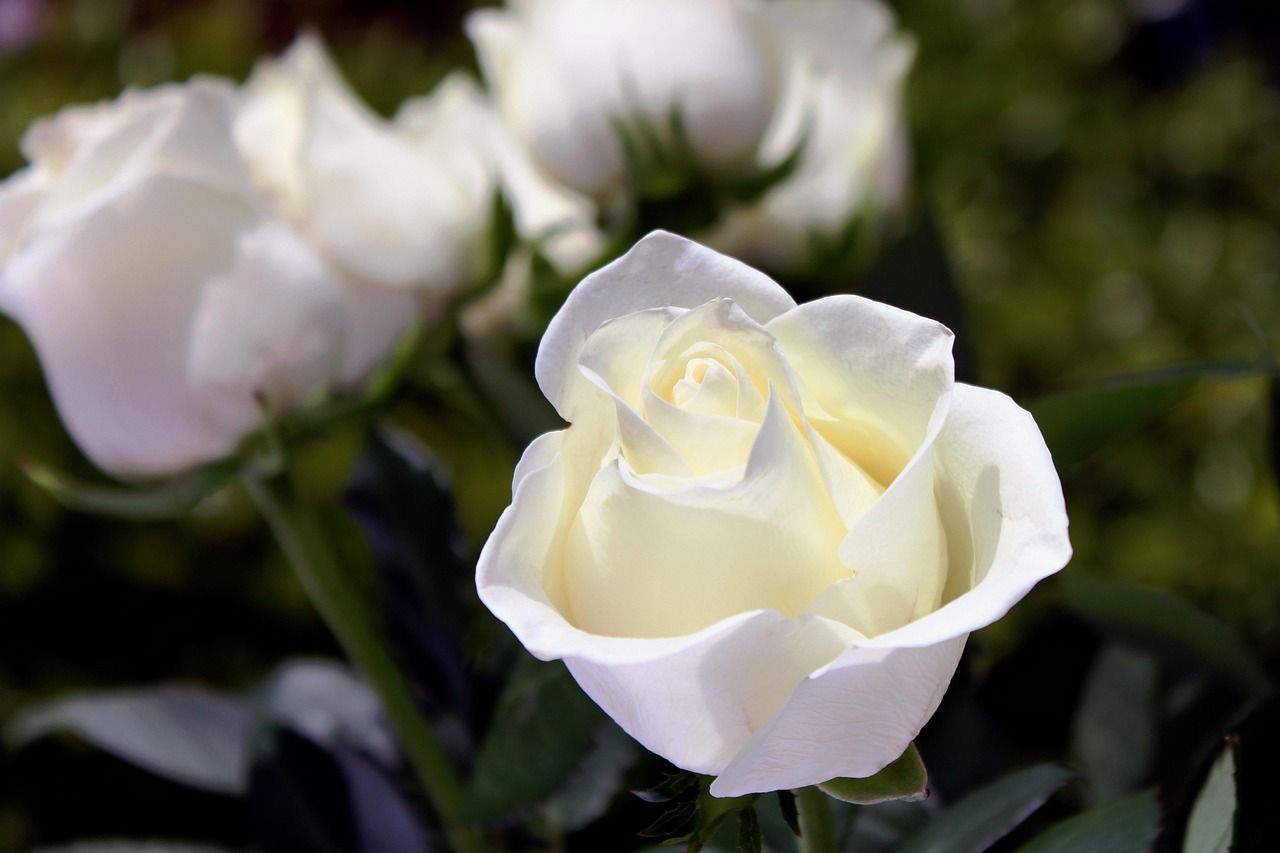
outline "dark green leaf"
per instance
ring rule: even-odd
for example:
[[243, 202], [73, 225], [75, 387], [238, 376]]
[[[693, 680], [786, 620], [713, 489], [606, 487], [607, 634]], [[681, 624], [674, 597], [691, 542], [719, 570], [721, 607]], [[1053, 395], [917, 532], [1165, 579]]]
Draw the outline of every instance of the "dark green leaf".
[[1199, 380], [1205, 378], [1244, 378], [1261, 375], [1264, 369], [1249, 364], [1232, 362], [1191, 365], [1111, 378], [1087, 387], [1060, 392], [1034, 402], [1029, 408], [1041, 430], [1059, 471], [1065, 474], [1076, 468], [1103, 447], [1137, 432], [1146, 424], [1163, 414], [1184, 397]]
[[737, 848], [740, 853], [763, 853], [763, 838], [759, 822], [754, 808], [749, 807], [739, 812], [739, 832]]
[[248, 744], [252, 713], [247, 703], [195, 687], [161, 687], [147, 689], [84, 695], [24, 709], [10, 723], [5, 732], [11, 747], [18, 748], [34, 740], [58, 732], [72, 732], [102, 750], [161, 777], [193, 787], [227, 795], [240, 795], [244, 790], [248, 765]]
[[322, 853], [339, 853], [356, 850], [356, 832], [341, 771], [329, 755], [306, 739], [284, 728], [266, 726], [258, 732], [253, 745], [254, 759], [249, 779], [248, 796], [250, 814], [258, 843], [267, 851], [312, 850]]
[[394, 850], [409, 853], [429, 853], [430, 846], [413, 810], [408, 806], [391, 776], [355, 751], [339, 745], [328, 748], [286, 727], [269, 726], [259, 731], [254, 744], [254, 759], [249, 781], [248, 801], [258, 846], [269, 853], [303, 850], [335, 850], [370, 853]]
[[777, 794], [779, 806], [784, 820], [795, 836], [799, 837], [802, 835], [800, 827], [798, 811], [794, 793], [789, 790], [779, 790]]
[[598, 728], [595, 745], [559, 792], [543, 806], [543, 817], [553, 827], [563, 833], [573, 832], [593, 822], [606, 812], [615, 795], [621, 789], [624, 772], [637, 760], [637, 744], [614, 723], [607, 721]]
[[1236, 811], [1235, 750], [1234, 743], [1229, 743], [1214, 764], [1193, 805], [1183, 846], [1184, 853], [1229, 853], [1233, 843]]
[[864, 778], [841, 778], [831, 780], [818, 786], [826, 794], [848, 803], [866, 805], [895, 800], [918, 800], [928, 797], [928, 777], [926, 769], [914, 744], [910, 744], [903, 754], [873, 776]]
[[1155, 754], [1158, 719], [1158, 667], [1150, 653], [1123, 645], [1113, 644], [1104, 648], [1096, 660], [1086, 683], [1073, 725], [1073, 747], [1095, 801], [1105, 801], [1135, 789], [1149, 774]]
[[1270, 678], [1254, 654], [1233, 629], [1211, 616], [1196, 609], [1171, 593], [1122, 581], [1093, 577], [1076, 572], [1063, 578], [1067, 606], [1089, 621], [1124, 638], [1144, 643], [1162, 652], [1172, 652], [1199, 662], [1229, 679], [1249, 695], [1261, 695], [1271, 690]]
[[484, 344], [469, 344], [463, 352], [469, 375], [517, 444], [524, 445], [543, 433], [563, 428], [564, 424], [528, 375], [514, 366], [511, 361], [491, 351]]
[[525, 657], [514, 669], [498, 701], [491, 727], [481, 746], [474, 765], [465, 803], [469, 818], [481, 823], [498, 821], [533, 809], [558, 793], [569, 782], [594, 745], [597, 730], [608, 720], [579, 688], [562, 664], [541, 662]]
[[957, 802], [928, 823], [921, 832], [912, 837], [900, 848], [899, 853], [950, 853], [954, 851], [985, 850], [1020, 824], [1074, 777], [1072, 772], [1058, 765], [1042, 764], [1011, 774], [972, 793]]
[[1055, 825], [1019, 849], [1021, 853], [1130, 853], [1149, 853], [1159, 832], [1160, 810], [1155, 791], [1147, 790], [1088, 811]]

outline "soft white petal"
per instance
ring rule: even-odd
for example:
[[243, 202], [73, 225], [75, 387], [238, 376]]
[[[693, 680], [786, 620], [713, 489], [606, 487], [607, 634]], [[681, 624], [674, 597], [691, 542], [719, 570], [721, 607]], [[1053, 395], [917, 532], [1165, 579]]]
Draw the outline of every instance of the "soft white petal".
[[142, 91], [128, 91], [115, 101], [71, 107], [34, 124], [24, 140], [24, 149], [48, 179], [48, 190], [28, 225], [32, 230], [69, 226], [83, 216], [93, 215], [100, 206], [112, 203], [118, 194], [130, 191], [141, 178], [160, 172], [248, 198], [252, 189], [230, 136], [236, 95], [228, 80], [199, 76], [186, 84], [172, 84]]
[[949, 575], [942, 608], [899, 629], [868, 640], [868, 645], [891, 647], [925, 646], [981, 628], [999, 619], [1039, 581], [1063, 568], [1072, 556], [1061, 484], [1040, 431], [1029, 414], [1000, 392], [958, 384], [953, 395], [951, 410], [936, 446], [939, 506], [948, 539]]
[[331, 385], [341, 357], [343, 341], [342, 285], [333, 273], [293, 231], [280, 222], [268, 222], [240, 237], [235, 258], [229, 269], [211, 278], [203, 292], [192, 327], [187, 376], [209, 419], [230, 432], [247, 433], [259, 424], [264, 410], [279, 413], [316, 397]]
[[[844, 626], [818, 618], [785, 619], [771, 610], [723, 621], [690, 642], [666, 654], [630, 663], [601, 663], [567, 654], [565, 661], [578, 683], [621, 727], [644, 746], [686, 770], [715, 774], [725, 769], [810, 673], [838, 656], [857, 636]], [[632, 640], [637, 644], [661, 642]]]
[[937, 322], [857, 296], [839, 295], [812, 301], [776, 318], [767, 325], [782, 347], [795, 375], [801, 378], [807, 402], [812, 399], [822, 411], [809, 412], [816, 429], [885, 486], [923, 442], [938, 412], [938, 406], [953, 384], [954, 364], [951, 352], [953, 333]]
[[560, 451], [565, 435], [565, 429], [542, 434], [534, 439], [525, 450], [515, 468], [513, 475], [512, 489], [513, 495], [528, 474], [553, 464]]
[[799, 684], [782, 707], [720, 773], [710, 788], [713, 796], [726, 797], [808, 786], [839, 777], [865, 777], [877, 772], [904, 752], [937, 708], [957, 666], [967, 636], [963, 635], [922, 648], [871, 648], [855, 646]]
[[916, 457], [880, 497], [865, 510], [840, 546], [841, 561], [855, 572], [853, 577], [830, 586], [810, 611], [848, 623], [870, 637], [885, 633], [933, 611], [940, 603], [948, 570], [947, 540], [934, 496], [934, 449], [928, 446]]
[[574, 420], [575, 395], [586, 389], [576, 367], [585, 341], [605, 321], [637, 311], [666, 306], [691, 308], [720, 297], [732, 298], [747, 315], [762, 324], [796, 306], [788, 293], [765, 275], [737, 261], [673, 234], [657, 231], [645, 237], [620, 258], [584, 279], [572, 292], [550, 324], [539, 346], [535, 371], [541, 390], [566, 420]]
[[[255, 215], [240, 202], [204, 185], [160, 174], [141, 181], [81, 222], [34, 238], [6, 266], [6, 304], [33, 341], [62, 419], [84, 452], [103, 470], [123, 476], [162, 475], [226, 455], [241, 437], [211, 424], [185, 380], [190, 328], [204, 284], [220, 272], [234, 253], [239, 235], [256, 223]], [[139, 235], [145, 235], [145, 251], [139, 251]]]

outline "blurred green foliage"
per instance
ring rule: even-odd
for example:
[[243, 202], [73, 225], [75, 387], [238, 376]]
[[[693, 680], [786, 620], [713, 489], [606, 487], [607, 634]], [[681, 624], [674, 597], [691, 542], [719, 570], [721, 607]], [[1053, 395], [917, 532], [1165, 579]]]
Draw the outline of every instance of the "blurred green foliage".
[[[1280, 344], [1280, 94], [1255, 52], [1240, 40], [1223, 42], [1186, 78], [1154, 85], [1133, 71], [1122, 53], [1136, 23], [1120, 0], [902, 0], [894, 4], [919, 49], [909, 88], [917, 205], [931, 210], [948, 244], [968, 318], [978, 381], [1024, 401], [1116, 373], [1208, 360], [1259, 361]], [[235, 494], [222, 495], [190, 524], [127, 525], [68, 514], [20, 476], [12, 461], [25, 455], [81, 476], [93, 475], [59, 426], [32, 350], [16, 324], [0, 319], [0, 717], [23, 704], [74, 687], [186, 678], [239, 688], [289, 654], [334, 649], [249, 507]], [[1066, 484], [1077, 570], [1168, 588], [1231, 624], [1273, 669], [1280, 652], [1280, 584], [1276, 580], [1280, 511], [1267, 453], [1267, 387], [1260, 379], [1204, 380], [1166, 416], [1090, 460]], [[211, 72], [243, 79], [260, 53], [281, 49], [303, 23], [320, 28], [357, 91], [385, 114], [459, 64], [474, 65], [460, 26], [468, 1], [342, 3], [337, 0], [164, 2], [160, 0], [32, 0], [39, 13], [29, 43], [0, 46], [0, 176], [23, 166], [17, 140], [31, 120], [69, 103], [112, 97], [122, 88]], [[454, 471], [459, 509], [468, 535], [480, 542], [507, 501], [514, 450], [492, 423], [447, 401], [459, 378], [434, 376], [392, 418], [420, 438]], [[369, 560], [348, 520], [337, 518], [338, 498], [360, 438], [354, 429], [307, 453], [309, 487], [329, 505], [352, 560]], [[977, 667], [994, 665], [1061, 590], [1049, 583], [974, 646]], [[0, 779], [0, 851], [20, 835], [26, 799], [18, 779]]]

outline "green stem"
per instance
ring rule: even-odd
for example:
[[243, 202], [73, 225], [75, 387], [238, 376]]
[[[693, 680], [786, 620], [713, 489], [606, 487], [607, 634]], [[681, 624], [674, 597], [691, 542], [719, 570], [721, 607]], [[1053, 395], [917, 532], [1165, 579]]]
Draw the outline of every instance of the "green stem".
[[802, 836], [800, 840], [800, 853], [838, 853], [838, 846], [829, 797], [814, 785], [794, 791]]
[[404, 678], [392, 658], [370, 614], [364, 594], [333, 557], [326, 545], [320, 523], [296, 494], [287, 474], [270, 479], [243, 478], [244, 487], [263, 515], [317, 610], [337, 639], [349, 660], [379, 695], [389, 719], [399, 735], [412, 768], [441, 821], [452, 850], [462, 853], [477, 853], [483, 850], [479, 837], [460, 823], [461, 787], [456, 774], [433, 731], [420, 714]]

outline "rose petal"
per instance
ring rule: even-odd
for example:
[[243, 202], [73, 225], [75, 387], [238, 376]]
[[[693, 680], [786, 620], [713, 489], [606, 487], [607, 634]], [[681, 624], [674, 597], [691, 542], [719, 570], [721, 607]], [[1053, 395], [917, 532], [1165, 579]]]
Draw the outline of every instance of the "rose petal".
[[941, 402], [953, 384], [952, 331], [934, 321], [857, 296], [841, 295], [810, 301], [766, 324], [779, 342], [795, 376], [800, 377], [811, 422], [832, 444], [886, 486], [925, 440]]
[[637, 311], [666, 306], [692, 308], [716, 298], [731, 298], [752, 319], [762, 324], [795, 307], [795, 303], [785, 291], [765, 275], [723, 255], [669, 233], [658, 231], [645, 237], [620, 258], [586, 278], [575, 288], [550, 324], [539, 346], [535, 371], [542, 392], [564, 418], [572, 423], [584, 381], [576, 369], [585, 341], [604, 321]]
[[[771, 610], [726, 620], [666, 654], [630, 663], [597, 663], [588, 658], [565, 655], [566, 664], [581, 687], [630, 735], [650, 750], [690, 771], [715, 774], [724, 770], [810, 673], [835, 658], [856, 639], [856, 634], [843, 625], [812, 617], [785, 619]], [[655, 641], [631, 640], [637, 644]]]
[[1072, 556], [1062, 487], [1043, 438], [1031, 415], [1000, 392], [957, 384], [947, 422], [936, 443], [940, 509], [948, 537], [949, 573], [942, 608], [901, 628], [868, 640], [867, 645], [889, 647], [927, 646], [981, 628], [999, 619], [1039, 581], [1063, 568]]
[[[227, 454], [240, 438], [209, 423], [185, 379], [189, 330], [203, 285], [232, 257], [239, 235], [254, 224], [254, 213], [214, 189], [172, 176], [156, 175], [144, 179], [81, 222], [35, 237], [6, 265], [6, 304], [33, 340], [62, 419], [81, 448], [102, 469], [123, 476], [166, 474]], [[147, 251], [137, 251], [138, 234], [147, 234]]]
[[306, 243], [282, 222], [267, 222], [240, 238], [231, 268], [212, 277], [203, 291], [192, 327], [187, 376], [209, 419], [232, 433], [246, 433], [260, 424], [263, 406], [277, 413], [302, 404], [330, 386], [338, 367], [344, 342], [342, 284]]
[[731, 483], [659, 480], [633, 474], [622, 459], [605, 465], [595, 477], [582, 504], [572, 518], [563, 551], [566, 618], [588, 633], [607, 636], [668, 637], [695, 632], [736, 613], [771, 608], [791, 617], [801, 612], [827, 587], [850, 574], [837, 557], [838, 544], [845, 532], [803, 436], [774, 396], [742, 475]]
[[836, 777], [865, 777], [877, 772], [900, 755], [914, 739], [937, 708], [957, 666], [967, 636], [962, 635], [937, 644], [920, 648], [888, 649], [855, 646], [799, 684], [778, 712], [756, 733], [751, 741], [721, 772], [710, 788], [713, 796], [726, 797], [813, 785]]

